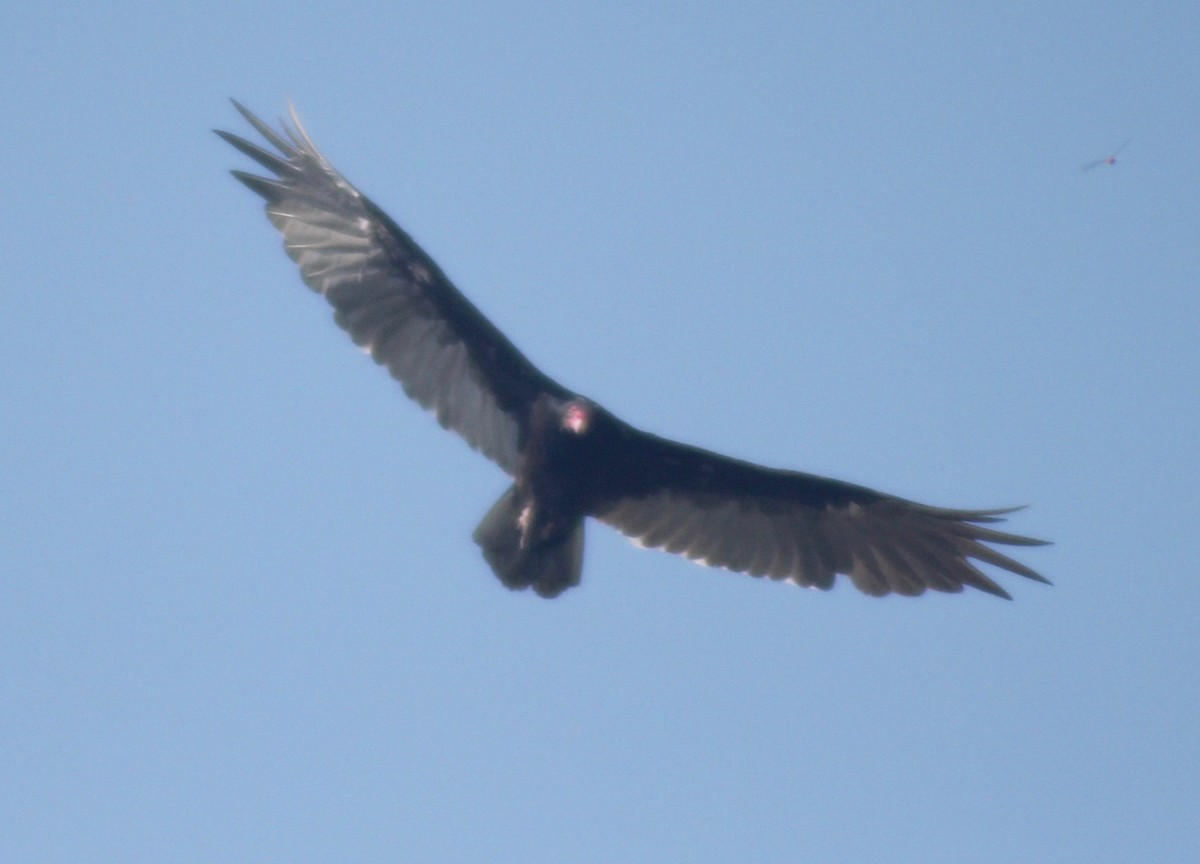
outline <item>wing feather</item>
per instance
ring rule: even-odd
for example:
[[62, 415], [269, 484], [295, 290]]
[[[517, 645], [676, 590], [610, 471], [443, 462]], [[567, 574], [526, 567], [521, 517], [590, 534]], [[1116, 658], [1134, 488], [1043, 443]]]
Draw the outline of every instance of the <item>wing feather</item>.
[[844, 574], [860, 590], [872, 596], [920, 594], [927, 590], [957, 593], [966, 585], [1007, 599], [1008, 594], [972, 562], [977, 562], [1044, 583], [1042, 575], [987, 545], [1034, 546], [1044, 542], [986, 527], [1000, 521], [1012, 510], [968, 510], [931, 507], [858, 486], [811, 475], [766, 468], [666, 440], [624, 426], [622, 447], [607, 475], [626, 485], [612, 488], [593, 514], [642, 545], [674, 552], [700, 563], [823, 589], [833, 586], [836, 574]]
[[334, 307], [336, 323], [396, 379], [408, 395], [433, 412], [441, 425], [454, 431], [510, 473], [515, 473], [527, 410], [542, 393], [565, 399], [569, 392], [540, 372], [457, 290], [427, 254], [382, 211], [341, 176], [316, 148], [294, 113], [278, 132], [234, 101], [239, 112], [276, 153], [228, 132], [216, 133], [275, 176], [268, 178], [234, 170], [234, 177], [265, 199], [267, 216], [283, 236], [286, 253], [299, 265], [304, 282]]

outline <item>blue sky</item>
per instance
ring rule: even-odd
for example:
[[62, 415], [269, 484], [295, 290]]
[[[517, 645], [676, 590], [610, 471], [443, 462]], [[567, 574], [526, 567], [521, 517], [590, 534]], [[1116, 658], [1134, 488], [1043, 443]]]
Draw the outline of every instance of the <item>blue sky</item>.
[[[1190, 861], [1200, 843], [1196, 660], [1200, 289], [1200, 20], [1192, 3], [642, 4], [148, 4], [23, 4], [5, 10], [0, 243], [6, 286], [0, 350], [0, 861], [396, 861]], [[209, 130], [246, 131], [226, 96], [273, 118], [292, 97], [321, 149], [432, 253], [461, 288], [548, 373], [650, 431], [769, 464], [826, 474], [947, 507], [1031, 503], [1010, 525], [1057, 545], [1022, 553], [1055, 587], [1002, 576], [1013, 603], [978, 594], [871, 600], [842, 585], [828, 595], [700, 568], [591, 526], [583, 586], [552, 602], [503, 590], [477, 553], [469, 532], [506, 483], [500, 472], [423, 414], [335, 328], [320, 299], [305, 291], [254, 197], [225, 173], [248, 164]], [[1131, 137], [1117, 164], [1079, 172]]]

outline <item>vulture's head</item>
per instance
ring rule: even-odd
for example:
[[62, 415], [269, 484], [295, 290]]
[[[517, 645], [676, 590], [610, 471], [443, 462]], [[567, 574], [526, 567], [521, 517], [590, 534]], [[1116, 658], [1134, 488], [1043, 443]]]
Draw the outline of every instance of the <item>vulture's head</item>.
[[565, 404], [562, 412], [561, 429], [580, 436], [587, 435], [593, 421], [594, 407], [584, 399], [575, 399]]

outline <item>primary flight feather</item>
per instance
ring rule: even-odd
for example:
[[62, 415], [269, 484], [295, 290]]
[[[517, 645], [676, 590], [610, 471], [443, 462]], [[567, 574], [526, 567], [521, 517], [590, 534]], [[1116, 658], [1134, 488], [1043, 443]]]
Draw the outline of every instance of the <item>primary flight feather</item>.
[[278, 132], [234, 101], [241, 114], [273, 150], [222, 130], [216, 133], [275, 176], [269, 178], [234, 170], [233, 175], [265, 200], [267, 216], [283, 236], [286, 252], [299, 266], [304, 282], [332, 305], [337, 323], [401, 384], [406, 393], [507, 472], [514, 481], [473, 532], [487, 562], [506, 586], [552, 597], [581, 581], [585, 518], [597, 518], [645, 546], [665, 549], [701, 563], [827, 590], [842, 573], [867, 595], [919, 594], [928, 589], [956, 593], [967, 585], [1007, 599], [1009, 595], [973, 563], [979, 562], [1044, 583], [1047, 579], [992, 546], [1037, 546], [1044, 542], [989, 528], [1011, 510], [965, 510], [930, 507], [848, 483], [797, 472], [767, 468], [654, 436], [635, 428], [540, 372], [449, 280], [403, 229], [343, 178], [315, 147], [294, 113]]

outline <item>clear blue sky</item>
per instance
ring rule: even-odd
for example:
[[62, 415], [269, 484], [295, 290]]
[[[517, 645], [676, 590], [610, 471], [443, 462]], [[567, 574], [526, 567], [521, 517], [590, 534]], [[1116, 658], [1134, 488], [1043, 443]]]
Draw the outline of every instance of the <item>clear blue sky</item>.
[[[567, 3], [118, 3], [10, 4], [3, 15], [0, 396], [0, 860], [7, 862], [1193, 861], [1200, 839], [1197, 527], [1200, 423], [1200, 18], [1194, 3], [1031, 3]], [[471, 298], [547, 372], [646, 429], [760, 462], [822, 473], [947, 507], [1033, 504], [1010, 524], [1057, 545], [1022, 553], [1055, 587], [1002, 576], [1014, 603], [979, 594], [870, 600], [843, 584], [828, 595], [700, 568], [591, 526], [583, 586], [552, 603], [502, 589], [468, 537], [506, 479], [431, 420], [348, 341], [298, 278], [254, 197], [225, 173], [248, 164], [209, 129], [245, 130], [227, 95], [272, 118], [290, 96], [328, 157], [415, 235]], [[1117, 164], [1079, 172], [1131, 137]]]

